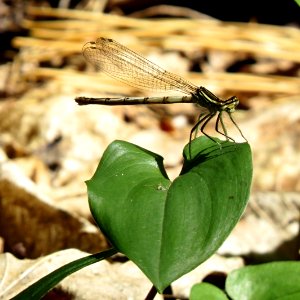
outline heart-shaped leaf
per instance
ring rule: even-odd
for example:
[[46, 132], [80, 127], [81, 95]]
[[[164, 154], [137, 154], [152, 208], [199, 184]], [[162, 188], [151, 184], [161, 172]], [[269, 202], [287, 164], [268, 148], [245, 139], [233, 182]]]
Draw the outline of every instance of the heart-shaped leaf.
[[164, 169], [162, 157], [130, 143], [122, 141], [115, 141], [107, 148], [97, 169], [92, 179], [87, 182], [90, 208], [97, 223], [103, 232], [116, 248], [139, 266], [160, 292], [173, 281], [196, 267], [212, 255], [224, 241], [236, 224], [245, 208], [248, 199], [252, 175], [251, 152], [248, 143], [238, 144], [227, 142], [219, 142], [222, 146], [205, 137], [200, 137], [192, 142], [193, 159], [189, 159], [189, 146], [185, 147], [184, 154], [185, 160], [180, 176], [171, 183]]

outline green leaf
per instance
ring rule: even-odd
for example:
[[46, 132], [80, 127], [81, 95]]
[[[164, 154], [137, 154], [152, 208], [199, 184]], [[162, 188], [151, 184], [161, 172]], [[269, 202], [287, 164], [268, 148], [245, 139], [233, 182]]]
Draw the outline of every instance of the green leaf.
[[293, 300], [300, 299], [300, 262], [286, 261], [288, 262], [275, 262], [254, 266], [248, 266], [230, 273], [226, 281], [226, 290], [230, 297], [235, 300], [280, 300]]
[[196, 284], [192, 287], [189, 299], [192, 300], [201, 300], [205, 299], [214, 300], [228, 300], [227, 296], [224, 293], [224, 292], [215, 286], [211, 284], [207, 283], [198, 283], [200, 284]]
[[26, 289], [11, 299], [14, 300], [25, 300], [23, 299], [37, 300], [41, 299], [44, 295], [58, 284], [62, 280], [66, 277], [75, 272], [87, 266], [100, 261], [117, 253], [116, 249], [111, 248], [105, 251], [85, 257], [79, 259], [67, 264], [52, 272], [46, 276], [42, 278]]
[[300, 7], [300, 0], [295, 0], [295, 1]]
[[180, 176], [172, 183], [168, 178], [164, 168], [162, 157], [137, 146], [123, 141], [115, 141], [107, 148], [97, 169], [92, 179], [87, 182], [90, 208], [95, 219], [100, 228], [116, 248], [139, 266], [160, 292], [176, 279], [193, 269], [210, 257], [219, 247], [229, 234], [239, 219], [247, 204], [252, 176], [251, 151], [248, 143], [238, 144], [227, 142], [221, 142], [222, 147], [205, 137], [200, 137], [192, 142], [193, 159], [189, 159], [189, 146], [185, 147], [184, 154], [185, 160]]

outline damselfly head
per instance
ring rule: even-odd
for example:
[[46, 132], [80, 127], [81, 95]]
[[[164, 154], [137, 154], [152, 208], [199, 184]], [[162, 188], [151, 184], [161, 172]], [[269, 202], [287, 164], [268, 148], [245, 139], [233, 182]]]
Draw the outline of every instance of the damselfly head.
[[234, 96], [230, 98], [225, 101], [224, 101], [222, 106], [223, 110], [231, 113], [234, 112], [239, 103], [238, 97]]

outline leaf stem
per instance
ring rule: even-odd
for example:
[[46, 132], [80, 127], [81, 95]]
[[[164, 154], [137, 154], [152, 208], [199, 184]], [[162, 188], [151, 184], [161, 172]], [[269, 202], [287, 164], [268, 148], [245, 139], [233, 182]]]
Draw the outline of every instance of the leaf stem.
[[146, 300], [150, 300], [154, 299], [155, 295], [156, 297], [157, 291], [157, 290], [154, 285], [153, 285], [150, 290], [145, 299]]

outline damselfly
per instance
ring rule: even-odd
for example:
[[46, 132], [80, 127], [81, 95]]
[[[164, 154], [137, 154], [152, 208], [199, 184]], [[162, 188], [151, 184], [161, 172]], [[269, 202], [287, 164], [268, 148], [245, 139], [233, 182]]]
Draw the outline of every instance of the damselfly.
[[[117, 42], [111, 39], [101, 37], [94, 42], [89, 42], [84, 45], [82, 50], [84, 58], [99, 70], [104, 72], [110, 76], [137, 88], [156, 90], [170, 90], [179, 91], [190, 96], [141, 97], [105, 98], [99, 98], [77, 97], [76, 102], [81, 105], [91, 104], [114, 105], [158, 104], [187, 103], [195, 103], [202, 107], [204, 110], [200, 115], [197, 122], [191, 131], [189, 140], [191, 142], [194, 132], [197, 136], [198, 127], [205, 136], [214, 141], [204, 130], [209, 121], [216, 115], [215, 131], [226, 137], [226, 140], [234, 140], [228, 136], [226, 128], [223, 121], [223, 112], [226, 112], [233, 123], [239, 131], [243, 138], [246, 139], [231, 115], [235, 110], [239, 102], [238, 98], [234, 96], [226, 100], [220, 99], [208, 90], [202, 86], [198, 87], [179, 76], [166, 71], [157, 65]], [[221, 123], [222, 131], [218, 130]]]

